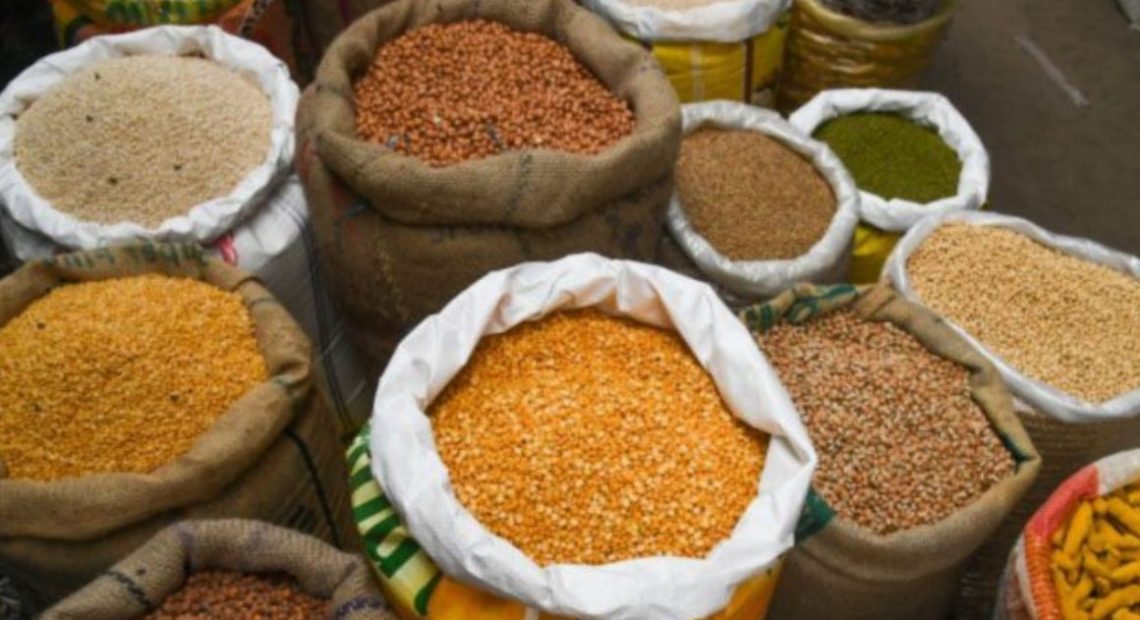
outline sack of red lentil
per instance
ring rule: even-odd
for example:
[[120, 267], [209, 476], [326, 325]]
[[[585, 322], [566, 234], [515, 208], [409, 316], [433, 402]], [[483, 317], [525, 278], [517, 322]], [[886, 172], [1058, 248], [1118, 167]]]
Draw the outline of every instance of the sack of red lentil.
[[[235, 517], [255, 518], [299, 529], [337, 545], [352, 545], [357, 538], [349, 514], [344, 465], [331, 414], [313, 382], [308, 339], [276, 299], [248, 273], [206, 256], [198, 245], [147, 245], [79, 252], [31, 262], [0, 282], [0, 399], [5, 412], [0, 429], [0, 572], [20, 581], [50, 603], [92, 579], [171, 522], [183, 518]], [[223, 296], [253, 330], [238, 338], [232, 324], [217, 317]], [[20, 378], [28, 369], [52, 361], [63, 375], [43, 374], [32, 384]], [[171, 302], [170, 290], [183, 291], [175, 308], [148, 310]], [[223, 412], [198, 410], [208, 402], [223, 405]], [[266, 381], [244, 370], [261, 364]], [[62, 406], [69, 412], [66, 424], [53, 417]], [[149, 418], [132, 408], [145, 402]], [[4, 380], [22, 382], [3, 387]]]
[[[798, 281], [841, 282], [846, 278], [852, 235], [860, 214], [859, 194], [843, 166], [828, 147], [807, 137], [771, 111], [733, 102], [722, 101], [683, 105], [684, 135], [676, 173], [676, 190], [669, 204], [668, 228], [684, 252], [715, 282], [742, 298], [772, 297]], [[762, 134], [765, 145], [729, 141], [747, 137], [747, 131]], [[707, 136], [710, 140], [703, 145], [698, 142]]]
[[1140, 450], [1133, 449], [1105, 457], [1081, 469], [1062, 483], [1029, 520], [1008, 559], [994, 616], [995, 620], [1027, 620], [1039, 618], [1074, 620], [1097, 618], [1128, 619], [1140, 615], [1140, 588], [1136, 585], [1140, 543]]
[[[41, 617], [45, 620], [117, 620], [179, 618], [196, 613], [215, 618], [227, 611], [232, 618], [244, 609], [264, 618], [353, 618], [361, 620], [395, 620], [395, 615], [377, 590], [361, 557], [344, 553], [316, 538], [260, 521], [228, 519], [218, 520], [182, 521], [164, 529], [135, 551], [76, 592], [46, 611]], [[200, 579], [195, 592], [186, 592], [195, 587], [194, 574]]]
[[[651, 265], [583, 254], [548, 263], [528, 263], [485, 276], [420, 325], [401, 343], [381, 380], [373, 420], [350, 450], [355, 515], [369, 555], [394, 604], [408, 617], [445, 618], [486, 613], [488, 618], [633, 618], [748, 620], [764, 617], [783, 554], [788, 550], [816, 459], [798, 418], [766, 362], [754, 347], [739, 346], [749, 335], [708, 286]], [[538, 417], [546, 406], [569, 408], [542, 423]], [[494, 515], [494, 505], [501, 500], [517, 507]], [[485, 482], [504, 484], [498, 492], [476, 490]], [[583, 432], [567, 444], [554, 437]], [[486, 407], [474, 418], [465, 417], [471, 407]], [[558, 515], [554, 522], [541, 515], [551, 510]], [[684, 546], [699, 540], [702, 552]], [[585, 393], [600, 399], [585, 404]], [[754, 453], [755, 440], [767, 445]]]
[[[583, 251], [639, 260], [652, 260], [664, 223], [680, 127], [677, 99], [650, 54], [625, 41], [598, 18], [567, 0], [487, 0], [474, 5], [464, 0], [399, 0], [358, 19], [329, 48], [298, 110], [299, 169], [312, 212], [324, 271], [354, 341], [380, 369], [404, 333], [487, 272], [530, 260], [548, 260]], [[462, 85], [485, 74], [500, 77], [464, 94]], [[477, 61], [482, 69], [447, 78], [449, 68]], [[389, 61], [373, 62], [378, 53]], [[417, 98], [430, 91], [431, 101]]]
[[830, 145], [851, 174], [861, 193], [861, 223], [855, 234], [851, 271], [853, 282], [874, 283], [899, 236], [925, 215], [982, 208], [987, 199], [991, 172], [987, 150], [968, 122], [946, 98], [938, 93], [879, 89], [840, 89], [823, 91], [788, 117], [796, 128]]
[[711, 2], [707, 0], [587, 0], [583, 4], [609, 21], [626, 36], [637, 41], [650, 50], [662, 67], [681, 100], [686, 103], [722, 99], [769, 105], [774, 104], [774, 88], [782, 61], [790, 0], [736, 0], [729, 2]]
[[[1056, 486], [1087, 463], [1140, 444], [1140, 351], [1135, 346], [1135, 334], [1140, 321], [1140, 259], [1087, 240], [1054, 234], [1023, 219], [995, 213], [955, 212], [924, 218], [903, 237], [888, 261], [884, 275], [903, 295], [934, 310], [995, 366], [1014, 396], [1018, 416], [1043, 456], [1041, 476], [985, 554], [990, 567], [1002, 563], [1024, 523]], [[980, 580], [969, 587], [986, 606], [992, 601], [994, 585]]]
[[[974, 552], [986, 541], [1031, 486], [1042, 461], [1013, 410], [1012, 400], [993, 367], [934, 315], [885, 287], [817, 286], [801, 284], [764, 304], [745, 308], [740, 315], [790, 392], [821, 458], [790, 555], [773, 598], [772, 620], [868, 618], [946, 618], [952, 609], [959, 581]], [[807, 341], [807, 329], [821, 330]]]
[[[342, 335], [343, 328], [319, 277], [307, 206], [298, 180], [290, 172], [293, 156], [293, 121], [298, 93], [281, 64], [261, 48], [211, 27], [164, 27], [124, 35], [100, 37], [40, 61], [16, 78], [0, 95], [0, 232], [17, 258], [28, 261], [66, 251], [91, 249], [132, 241], [195, 241], [208, 246], [212, 254], [258, 275], [290, 311], [317, 345], [318, 367], [343, 432], [351, 436], [367, 418], [374, 383]], [[163, 74], [161, 66], [110, 68], [102, 62], [129, 56], [201, 54], [222, 64], [199, 76], [207, 67], [195, 68], [195, 77], [208, 81], [226, 77], [258, 85], [244, 93], [254, 98], [267, 96], [257, 108], [265, 131], [239, 145], [251, 168], [244, 172], [212, 141], [213, 133], [194, 143], [186, 136], [198, 125], [218, 120], [217, 132], [230, 133], [240, 118], [212, 119], [208, 110], [233, 103], [228, 99], [215, 100], [215, 90], [192, 103], [183, 91], [195, 86]], [[227, 169], [234, 186], [213, 186], [211, 180]], [[155, 93], [151, 80], [168, 81], [161, 101]], [[51, 112], [32, 118], [33, 104], [49, 107]], [[148, 137], [147, 130], [172, 134], [162, 139]], [[204, 182], [220, 193], [197, 192]], [[120, 116], [134, 119], [133, 127], [124, 127]], [[27, 142], [20, 140], [23, 131], [35, 134]], [[109, 90], [99, 88], [111, 81], [121, 82]], [[124, 206], [130, 197], [139, 196], [129, 209]], [[90, 78], [87, 88], [73, 80]], [[52, 165], [33, 163], [45, 156]], [[101, 175], [115, 176], [113, 185]], [[132, 218], [152, 218], [149, 224]], [[234, 90], [232, 83], [217, 88]]]

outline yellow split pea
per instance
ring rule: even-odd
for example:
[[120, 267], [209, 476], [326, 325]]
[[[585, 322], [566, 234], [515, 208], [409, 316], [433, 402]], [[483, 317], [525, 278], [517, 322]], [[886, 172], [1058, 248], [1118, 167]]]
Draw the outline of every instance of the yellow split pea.
[[189, 450], [198, 436], [210, 427], [234, 402], [268, 376], [255, 338], [253, 324], [240, 296], [197, 280], [150, 275], [64, 285], [47, 294], [0, 328], [0, 459], [12, 479], [52, 480], [98, 473], [123, 472], [148, 473]]
[[715, 384], [676, 334], [592, 310], [559, 313], [482, 340], [467, 365], [430, 408], [435, 440], [459, 499], [490, 531], [509, 540], [540, 565], [559, 563], [599, 564], [655, 555], [702, 557], [728, 536], [757, 492], [769, 437], [737, 420], [719, 396]]

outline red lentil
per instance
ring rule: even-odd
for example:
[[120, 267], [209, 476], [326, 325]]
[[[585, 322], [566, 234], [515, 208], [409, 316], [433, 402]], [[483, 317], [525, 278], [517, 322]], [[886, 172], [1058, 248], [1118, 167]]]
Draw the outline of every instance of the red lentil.
[[266, 379], [267, 371], [254, 335], [252, 321], [239, 296], [197, 280], [148, 275], [65, 285], [51, 291], [0, 328], [0, 456], [12, 478], [46, 480], [110, 472], [149, 472], [190, 449], [197, 437], [246, 392]]
[[611, 94], [566, 47], [538, 33], [515, 31], [500, 23], [479, 19], [449, 24], [429, 24], [409, 32], [381, 46], [369, 70], [355, 85], [356, 119], [358, 135], [439, 167], [515, 149], [542, 148], [589, 154], [598, 153], [633, 131], [634, 119], [628, 105]]
[[737, 420], [722, 401], [713, 382], [676, 334], [591, 310], [559, 313], [483, 340], [466, 366], [430, 408], [436, 442], [459, 500], [491, 531], [509, 540], [539, 564], [566, 563], [598, 564], [654, 555], [702, 557], [730, 533], [757, 491], [769, 438]]
[[143, 620], [319, 620], [327, 617], [328, 601], [303, 592], [292, 577], [274, 574], [261, 575], [215, 570], [206, 570], [189, 575], [182, 589], [166, 598], [158, 609], [145, 616]]

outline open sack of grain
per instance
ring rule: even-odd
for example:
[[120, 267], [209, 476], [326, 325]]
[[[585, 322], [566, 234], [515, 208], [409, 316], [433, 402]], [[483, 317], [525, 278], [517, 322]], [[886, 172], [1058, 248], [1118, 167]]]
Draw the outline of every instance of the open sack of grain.
[[800, 412], [820, 458], [809, 498], [773, 601], [771, 620], [946, 618], [953, 608], [959, 580], [972, 556], [1026, 493], [1042, 462], [1013, 409], [1012, 400], [994, 368], [936, 316], [885, 287], [857, 288], [847, 285], [822, 287], [800, 284], [764, 304], [745, 308], [740, 314]]
[[1140, 616], [1140, 450], [1133, 449], [1103, 458], [1081, 469], [1059, 486], [1028, 522], [1008, 560], [994, 617], [998, 620], [1026, 620], [1044, 618], [1063, 620], [1129, 620]]
[[19, 579], [50, 603], [92, 579], [175, 519], [201, 517], [238, 517], [259, 519], [302, 529], [333, 544], [355, 546], [341, 448], [330, 413], [312, 378], [309, 341], [288, 313], [252, 275], [204, 255], [199, 245], [132, 245], [74, 253], [28, 263], [0, 282], [0, 449], [0, 573]]
[[711, 280], [743, 298], [772, 297], [797, 282], [841, 282], [846, 278], [852, 235], [859, 218], [859, 194], [842, 164], [826, 146], [807, 137], [771, 111], [733, 102], [722, 101], [683, 105], [684, 136], [676, 172], [676, 190], [669, 204], [668, 228], [679, 246]]
[[815, 454], [787, 397], [759, 352], [747, 344], [748, 334], [708, 286], [651, 265], [577, 254], [552, 263], [529, 263], [487, 275], [418, 327], [400, 344], [380, 383], [374, 418], [349, 453], [356, 518], [369, 555], [391, 599], [408, 617], [449, 618], [480, 612], [485, 618], [763, 619], [815, 465]]
[[882, 267], [899, 237], [925, 215], [982, 208], [987, 199], [991, 172], [987, 150], [968, 122], [945, 97], [937, 93], [879, 89], [841, 89], [823, 91], [788, 117], [790, 122], [801, 131], [830, 146], [849, 171], [861, 194], [861, 225], [856, 229], [850, 279], [858, 284], [878, 281]]
[[978, 579], [967, 582], [966, 596], [987, 607], [994, 591], [993, 579], [1025, 521], [1060, 482], [1091, 461], [1140, 444], [1140, 349], [1136, 345], [1140, 321], [1140, 260], [1087, 240], [1053, 234], [1021, 218], [980, 212], [954, 212], [922, 219], [903, 237], [888, 261], [884, 274], [903, 295], [934, 310], [993, 363], [1016, 398], [1017, 413], [1044, 460], [1039, 479], [979, 560], [986, 563]]
[[586, 0], [584, 4], [610, 22], [627, 37], [634, 39], [650, 50], [659, 63], [683, 103], [722, 99], [770, 105], [774, 102], [774, 88], [783, 57], [789, 0]]
[[331, 618], [350, 620], [397, 620], [393, 611], [377, 591], [367, 566], [359, 556], [340, 552], [326, 542], [295, 531], [252, 520], [187, 520], [169, 526], [87, 585], [43, 613], [42, 620], [161, 620], [192, 617], [220, 619], [257, 618], [272, 620]]
[[486, 0], [473, 5], [465, 0], [398, 0], [362, 17], [340, 35], [326, 54], [298, 112], [299, 169], [309, 201], [326, 277], [348, 324], [352, 339], [380, 370], [406, 331], [489, 271], [531, 260], [549, 260], [585, 250], [619, 258], [652, 259], [662, 230], [679, 135], [679, 112], [676, 97], [650, 55], [622, 38], [597, 17], [568, 0]]
[[370, 381], [342, 335], [342, 327], [317, 272], [315, 243], [308, 228], [308, 210], [299, 181], [290, 174], [294, 151], [293, 120], [299, 94], [282, 63], [259, 46], [210, 27], [162, 27], [94, 39], [41, 60], [20, 75], [0, 95], [0, 231], [14, 255], [22, 260], [137, 241], [198, 242], [223, 259], [258, 275], [293, 314], [317, 345], [318, 366], [343, 431], [352, 434], [367, 417], [374, 380]]

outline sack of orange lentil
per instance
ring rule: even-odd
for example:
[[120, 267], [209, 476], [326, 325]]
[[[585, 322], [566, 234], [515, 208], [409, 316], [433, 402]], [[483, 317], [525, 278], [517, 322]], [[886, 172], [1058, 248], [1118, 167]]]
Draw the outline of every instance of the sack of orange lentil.
[[328, 408], [313, 381], [309, 341], [278, 301], [250, 274], [204, 255], [199, 245], [134, 245], [69, 254], [28, 263], [0, 282], [0, 571], [52, 602], [94, 578], [175, 519], [203, 517], [253, 518], [297, 528], [337, 545], [354, 545], [356, 534], [350, 517], [342, 451]]
[[298, 109], [298, 168], [308, 197], [326, 279], [345, 317], [352, 339], [380, 370], [405, 332], [486, 273], [530, 260], [550, 260], [584, 250], [618, 258], [652, 260], [662, 231], [680, 128], [677, 98], [651, 56], [610, 29], [602, 20], [567, 0], [399, 0], [365, 15], [342, 33], [328, 50]]
[[1140, 617], [1140, 450], [1134, 449], [1103, 458], [1083, 468], [1063, 482], [1029, 520], [1008, 559], [994, 618], [1001, 620], [1053, 619], [1060, 620], [1128, 620]]
[[747, 343], [748, 333], [708, 286], [652, 265], [583, 254], [548, 263], [528, 263], [485, 276], [404, 338], [381, 380], [373, 418], [348, 453], [355, 516], [367, 553], [390, 599], [404, 617], [436, 620], [459, 617], [513, 620], [530, 618], [755, 620], [764, 617], [814, 469], [816, 455], [792, 406], [763, 357]]
[[275, 620], [330, 618], [360, 620], [397, 620], [388, 603], [382, 598], [361, 557], [339, 551], [326, 542], [292, 530], [253, 520], [228, 519], [182, 521], [167, 527], [114, 566], [40, 616], [42, 620], [166, 620], [193, 617], [219, 619], [257, 618]]
[[1030, 515], [1062, 481], [1093, 460], [1140, 445], [1140, 349], [1134, 345], [1140, 324], [1140, 259], [1087, 240], [1054, 234], [1023, 219], [995, 213], [959, 212], [927, 217], [908, 230], [888, 260], [883, 274], [902, 295], [935, 311], [996, 367], [1015, 398], [1015, 411], [1043, 457], [1041, 475], [989, 546], [979, 555], [985, 559], [987, 577], [967, 582], [966, 596], [990, 604], [995, 590], [993, 578]]
[[773, 599], [772, 620], [947, 618], [954, 607], [959, 582], [973, 555], [997, 529], [1033, 483], [1042, 461], [1013, 410], [1012, 400], [994, 368], [936, 316], [885, 287], [817, 286], [800, 284], [765, 304], [745, 308], [740, 315], [790, 394], [819, 453], [820, 460], [792, 550]]

